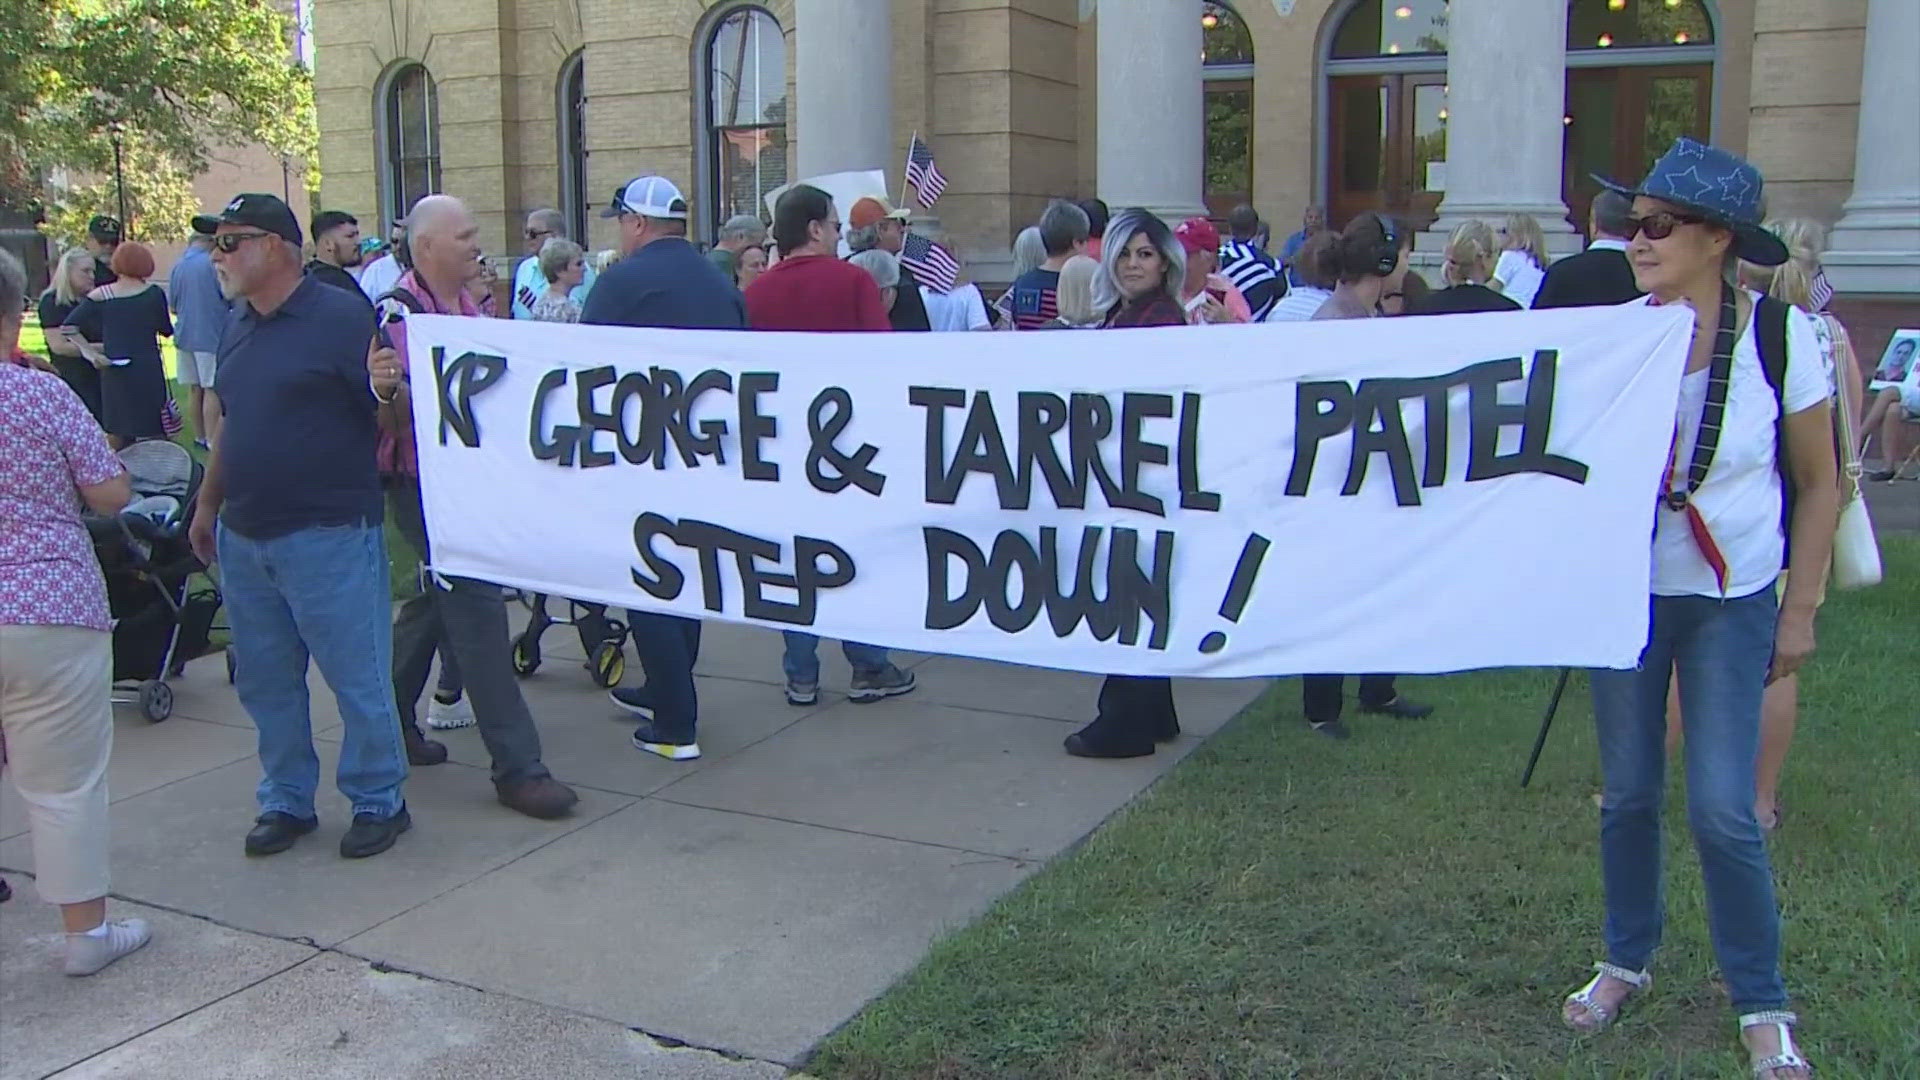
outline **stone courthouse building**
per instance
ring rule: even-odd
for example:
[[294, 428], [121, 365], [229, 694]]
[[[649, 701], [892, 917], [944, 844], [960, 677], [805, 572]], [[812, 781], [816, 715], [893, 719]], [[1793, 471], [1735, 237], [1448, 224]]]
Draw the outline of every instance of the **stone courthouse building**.
[[1010, 240], [1054, 196], [1088, 196], [1183, 216], [1250, 201], [1285, 234], [1308, 204], [1326, 204], [1336, 225], [1363, 209], [1386, 209], [1428, 230], [1419, 247], [1431, 252], [1458, 218], [1530, 211], [1547, 226], [1557, 251], [1575, 250], [1597, 173], [1635, 180], [1676, 135], [1696, 135], [1749, 156], [1766, 173], [1771, 211], [1837, 224], [1827, 265], [1834, 284], [1853, 301], [1892, 306], [1873, 321], [1910, 318], [1920, 294], [1920, 0], [762, 0], [318, 0], [313, 14], [324, 206], [391, 218], [430, 190], [460, 194], [478, 213], [489, 252], [517, 255], [524, 212], [557, 205], [593, 247], [609, 246], [613, 232], [593, 215], [622, 179], [653, 170], [677, 179], [693, 198], [699, 238], [732, 213], [760, 212], [763, 194], [793, 178], [882, 167], [897, 192], [908, 139], [917, 133], [931, 146], [950, 186], [921, 227], [945, 236], [981, 281], [1005, 281]]

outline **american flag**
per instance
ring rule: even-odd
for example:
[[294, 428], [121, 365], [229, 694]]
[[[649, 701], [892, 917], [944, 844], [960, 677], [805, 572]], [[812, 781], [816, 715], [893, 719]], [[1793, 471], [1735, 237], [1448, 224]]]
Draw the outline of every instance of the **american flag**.
[[900, 257], [901, 263], [911, 270], [922, 284], [936, 293], [944, 294], [952, 291], [956, 285], [959, 262], [949, 250], [925, 237], [910, 231], [906, 235]]
[[934, 157], [929, 147], [915, 134], [912, 138], [905, 167], [905, 178], [915, 189], [922, 208], [931, 208], [944, 191], [947, 182], [935, 164]]

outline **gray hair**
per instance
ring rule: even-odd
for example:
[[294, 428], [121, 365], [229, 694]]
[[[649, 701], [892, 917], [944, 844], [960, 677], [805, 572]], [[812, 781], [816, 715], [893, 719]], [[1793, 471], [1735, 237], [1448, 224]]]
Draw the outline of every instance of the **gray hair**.
[[550, 238], [565, 237], [567, 232], [565, 216], [558, 210], [550, 208], [539, 208], [529, 213], [527, 221], [550, 233]]
[[846, 229], [844, 236], [849, 248], [856, 253], [865, 252], [876, 248], [878, 243], [878, 232], [880, 223], [876, 222], [868, 226]]
[[539, 269], [550, 284], [557, 281], [566, 271], [575, 259], [584, 257], [583, 247], [564, 237], [556, 236], [546, 240], [541, 247], [537, 256]]
[[900, 266], [897, 257], [890, 253], [876, 248], [861, 251], [850, 257], [848, 261], [864, 270], [872, 277], [879, 288], [884, 289], [898, 286], [900, 279]]
[[1093, 305], [1094, 286], [1101, 273], [1101, 262], [1084, 255], [1077, 255], [1068, 259], [1060, 271], [1057, 292], [1057, 307], [1060, 320], [1070, 326], [1081, 327], [1097, 324], [1102, 312]]
[[1090, 234], [1090, 220], [1085, 210], [1073, 203], [1056, 199], [1047, 206], [1037, 224], [1044, 251], [1049, 258], [1070, 254], [1074, 245], [1086, 242]]
[[0, 319], [12, 320], [18, 317], [24, 306], [26, 297], [26, 279], [24, 267], [17, 257], [5, 249], [0, 249]]
[[1143, 233], [1159, 251], [1163, 262], [1162, 288], [1170, 298], [1177, 298], [1185, 276], [1186, 260], [1184, 248], [1164, 222], [1148, 210], [1136, 207], [1121, 211], [1110, 223], [1103, 239], [1101, 258], [1102, 273], [1094, 281], [1093, 298], [1095, 309], [1103, 313], [1110, 311], [1125, 298], [1117, 281], [1117, 265], [1121, 255], [1137, 233]]
[[1027, 272], [1038, 268], [1046, 259], [1045, 247], [1039, 228], [1031, 226], [1022, 230], [1013, 243], [1013, 275], [1016, 280]]
[[743, 214], [729, 218], [718, 230], [718, 239], [722, 241], [743, 242], [748, 246], [759, 246], [765, 242], [767, 234], [766, 225], [758, 216]]

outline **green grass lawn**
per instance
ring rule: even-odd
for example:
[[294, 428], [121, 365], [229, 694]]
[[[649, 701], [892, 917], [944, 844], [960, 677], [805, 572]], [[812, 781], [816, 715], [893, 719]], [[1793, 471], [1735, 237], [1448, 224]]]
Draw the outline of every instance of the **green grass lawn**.
[[[1086, 842], [934, 948], [921, 965], [822, 1046], [808, 1070], [828, 1080], [1002, 1078], [1747, 1077], [1707, 939], [1698, 866], [1680, 812], [1668, 837], [1669, 924], [1654, 987], [1611, 1031], [1582, 1042], [1561, 1027], [1558, 1005], [1600, 955], [1595, 746], [1584, 680], [1575, 678], [1529, 791], [1516, 783], [1553, 679], [1549, 671], [1505, 671], [1406, 681], [1406, 690], [1441, 707], [1430, 722], [1360, 719], [1348, 744], [1313, 736], [1300, 718], [1298, 681], [1287, 680]], [[1783, 788], [1784, 824], [1771, 845], [1785, 919], [1785, 973], [1805, 1021], [1800, 1040], [1825, 1077], [1920, 1077], [1920, 816], [1920, 676], [1913, 665], [1920, 592], [1920, 537], [1885, 539], [1889, 585], [1831, 598], [1821, 621], [1822, 648], [1805, 680], [1801, 725]]]
[[[390, 562], [390, 587], [395, 600], [402, 599], [417, 593], [417, 560], [410, 546], [405, 543], [389, 522], [385, 531]], [[169, 380], [170, 391], [184, 418], [189, 416], [190, 390], [175, 379], [177, 368], [175, 349], [171, 340], [162, 338], [161, 342], [163, 367]], [[45, 356], [44, 332], [38, 322], [37, 314], [29, 311], [24, 324], [20, 343], [22, 349], [31, 354]], [[204, 461], [206, 453], [191, 443], [195, 427], [190, 421], [178, 440], [198, 459]]]

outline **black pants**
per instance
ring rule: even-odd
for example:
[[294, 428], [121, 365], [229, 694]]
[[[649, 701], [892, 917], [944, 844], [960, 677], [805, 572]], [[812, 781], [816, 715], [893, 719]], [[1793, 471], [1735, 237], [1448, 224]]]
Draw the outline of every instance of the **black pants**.
[[1108, 675], [1103, 683], [1098, 700], [1097, 723], [1119, 740], [1152, 742], [1177, 723], [1171, 680], [1164, 677]]
[[53, 356], [51, 362], [56, 371], [80, 398], [96, 422], [100, 422], [102, 414], [102, 381], [100, 371], [87, 359], [75, 357]]
[[659, 613], [628, 610], [627, 614], [632, 643], [645, 675], [645, 686], [652, 694], [654, 709], [654, 733], [664, 742], [694, 742], [696, 736], [698, 709], [693, 670], [698, 658], [702, 623], [697, 619]]
[[[476, 726], [493, 762], [492, 776], [496, 782], [517, 782], [551, 775], [542, 762], [540, 738], [513, 671], [507, 613], [499, 586], [469, 578], [447, 577], [444, 585], [430, 577], [421, 593], [403, 602], [393, 628], [393, 681], [399, 714], [403, 724], [412, 726], [436, 650], [445, 650], [457, 665], [476, 720]], [[396, 528], [427, 565], [432, 565], [417, 478], [396, 476], [389, 481], [389, 506]]]
[[[1308, 675], [1302, 679], [1304, 712], [1307, 720], [1313, 723], [1322, 723], [1338, 720], [1342, 713], [1345, 675]], [[1364, 675], [1359, 677], [1359, 696], [1362, 706], [1368, 708], [1379, 708], [1391, 703], [1397, 697], [1393, 675]]]

